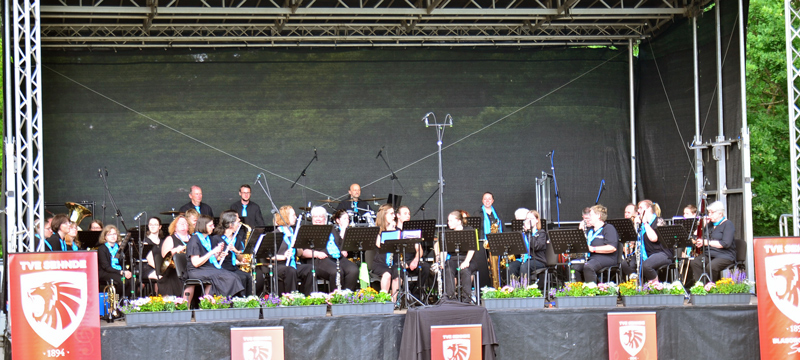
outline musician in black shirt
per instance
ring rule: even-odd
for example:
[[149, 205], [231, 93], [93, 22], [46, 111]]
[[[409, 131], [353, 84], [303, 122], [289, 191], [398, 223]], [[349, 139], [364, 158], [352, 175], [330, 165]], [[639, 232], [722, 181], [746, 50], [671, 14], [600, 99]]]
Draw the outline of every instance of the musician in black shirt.
[[239, 216], [242, 222], [252, 227], [262, 227], [265, 225], [261, 210], [258, 204], [250, 200], [251, 196], [251, 187], [247, 183], [240, 186], [239, 192], [240, 200], [234, 203], [230, 206], [230, 210], [235, 211]]
[[207, 215], [213, 218], [214, 217], [212, 208], [208, 205], [202, 202], [203, 195], [202, 190], [198, 185], [192, 185], [189, 195], [191, 201], [188, 203], [180, 207], [179, 211], [183, 213], [190, 209], [194, 209], [202, 215]]

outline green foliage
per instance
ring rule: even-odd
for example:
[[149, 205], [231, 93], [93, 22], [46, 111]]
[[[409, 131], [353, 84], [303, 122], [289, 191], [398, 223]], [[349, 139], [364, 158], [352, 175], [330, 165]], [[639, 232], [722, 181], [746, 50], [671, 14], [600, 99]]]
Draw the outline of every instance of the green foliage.
[[[751, 132], [751, 169], [753, 180], [753, 214], [754, 236], [778, 235], [778, 218], [782, 214], [791, 212], [791, 197], [789, 143], [785, 41], [783, 2], [768, 0], [751, 0], [750, 4], [747, 41], [747, 61], [746, 65], [748, 122]], [[800, 48], [800, 44], [795, 44], [795, 48]]]

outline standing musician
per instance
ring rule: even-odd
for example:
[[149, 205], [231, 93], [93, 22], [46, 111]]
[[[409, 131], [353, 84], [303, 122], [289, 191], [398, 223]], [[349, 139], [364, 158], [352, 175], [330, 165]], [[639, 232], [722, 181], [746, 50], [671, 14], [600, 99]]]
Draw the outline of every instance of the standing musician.
[[572, 265], [576, 273], [576, 281], [597, 282], [597, 271], [607, 267], [617, 265], [617, 249], [619, 237], [617, 232], [613, 225], [604, 223], [607, 218], [607, 209], [603, 206], [598, 204], [591, 207], [589, 215], [589, 225], [587, 237], [587, 242], [589, 246], [589, 257], [584, 264], [578, 264]]
[[[417, 285], [420, 292], [424, 291], [426, 285], [430, 274], [430, 266], [427, 262], [423, 261], [423, 252], [422, 243], [417, 243], [415, 246], [415, 252], [404, 254], [405, 262], [405, 266], [410, 275], [418, 275], [418, 281]], [[403, 223], [410, 220], [411, 217], [410, 210], [407, 206], [401, 206], [397, 209], [396, 220], [396, 228], [399, 230], [403, 230]]]
[[239, 262], [243, 260], [242, 252], [245, 248], [244, 237], [246, 232], [241, 225], [240, 219], [235, 211], [231, 210], [225, 210], [220, 217], [220, 227], [216, 228], [215, 232], [211, 240], [213, 246], [219, 243], [224, 243], [225, 250], [228, 254], [225, 260], [221, 262], [222, 269], [229, 271], [239, 278], [242, 285], [245, 289], [245, 295], [253, 295], [253, 283], [251, 274], [243, 271], [238, 268]]
[[191, 189], [189, 194], [190, 202], [180, 207], [179, 211], [184, 213], [190, 209], [195, 209], [199, 214], [203, 215], [207, 215], [213, 218], [213, 211], [211, 207], [207, 204], [202, 202], [203, 195], [200, 187], [196, 185], [192, 185]]
[[[461, 258], [461, 263], [458, 263], [458, 257], [447, 254], [445, 258], [447, 263], [445, 281], [446, 289], [446, 296], [450, 299], [456, 299], [455, 291], [456, 287], [455, 281], [457, 272], [460, 274], [458, 281], [461, 287], [462, 302], [470, 303], [472, 294], [471, 283], [472, 274], [479, 269], [477, 262], [471, 260], [475, 253], [475, 250], [469, 250], [466, 255]], [[466, 226], [466, 220], [467, 216], [466, 212], [459, 210], [455, 210], [448, 215], [448, 226], [450, 230], [460, 231], [463, 230], [474, 230], [473, 228]]]
[[[376, 240], [376, 246], [378, 249], [375, 253], [372, 263], [372, 272], [381, 278], [380, 283], [381, 291], [389, 292], [391, 284], [391, 291], [392, 301], [396, 302], [396, 295], [399, 288], [399, 275], [394, 266], [399, 260], [393, 253], [381, 252], [382, 236], [379, 234]], [[383, 204], [379, 209], [376, 218], [376, 224], [380, 229], [381, 232], [392, 231], [396, 231], [396, 222], [394, 210], [391, 204]]]
[[[324, 250], [320, 250], [304, 249], [302, 255], [306, 264], [310, 265], [311, 257], [315, 258], [315, 267], [320, 277], [328, 279], [331, 292], [334, 286], [348, 289], [355, 290], [358, 280], [359, 270], [357, 266], [346, 258], [348, 254], [340, 249], [343, 244], [343, 231], [339, 232], [335, 226], [329, 236]], [[310, 211], [313, 225], [323, 225], [327, 224], [327, 212], [322, 206], [315, 206]], [[349, 216], [345, 210], [337, 210], [334, 215], [338, 214], [339, 218], [334, 218], [336, 225], [342, 229], [346, 228], [349, 222]], [[337, 259], [339, 272], [337, 276]], [[344, 220], [344, 227], [340, 226]]]
[[[531, 274], [538, 269], [546, 267], [546, 253], [547, 245], [550, 241], [546, 231], [541, 229], [540, 214], [534, 210], [527, 211], [523, 225], [523, 237], [527, 246], [534, 255], [524, 254], [510, 265], [509, 268], [513, 275], [519, 276], [522, 271], [529, 272], [528, 278], [530, 279]], [[540, 273], [537, 280], [537, 283], [540, 290], [544, 290], [544, 273]]]
[[234, 203], [230, 206], [230, 210], [235, 211], [239, 216], [242, 222], [252, 227], [263, 227], [265, 225], [261, 210], [258, 204], [250, 200], [251, 196], [251, 187], [247, 184], [240, 185], [239, 192], [240, 200]]
[[130, 289], [132, 273], [127, 270], [123, 270], [121, 262], [116, 256], [120, 250], [118, 243], [119, 231], [114, 225], [109, 225], [104, 228], [100, 235], [100, 244], [97, 255], [98, 261], [98, 270], [100, 290], [108, 284], [112, 284], [115, 288], [117, 294], [123, 294], [123, 282], [124, 280], [126, 289]]
[[706, 263], [706, 269], [710, 277], [710, 281], [713, 282], [720, 279], [719, 273], [727, 267], [735, 262], [736, 258], [736, 251], [734, 238], [735, 230], [733, 223], [726, 218], [724, 204], [720, 201], [716, 201], [707, 206], [709, 223], [706, 228], [706, 232], [708, 235], [708, 241], [702, 238], [695, 240], [695, 246], [699, 248], [704, 246], [708, 246], [709, 255], [704, 254], [696, 256], [691, 262], [691, 266], [695, 282], [698, 282], [703, 273], [703, 258], [707, 262], [710, 255], [710, 263]]
[[68, 249], [65, 238], [69, 232], [71, 222], [66, 214], [58, 214], [53, 217], [51, 223], [52, 235], [48, 237], [45, 243], [45, 251], [67, 251]]
[[365, 212], [364, 210], [373, 211], [368, 202], [364, 201], [360, 201], [361, 189], [359, 184], [354, 183], [350, 187], [348, 192], [350, 196], [349, 200], [341, 201], [337, 207], [337, 210], [352, 210], [355, 215], [356, 222], [359, 222], [361, 218], [359, 215]]
[[[185, 254], [186, 248], [190, 239], [188, 222], [184, 215], [179, 215], [173, 220], [168, 229], [169, 235], [162, 241], [160, 249], [162, 258], [166, 259], [168, 254], [173, 257], [179, 254]], [[159, 294], [164, 295], [183, 296], [186, 292], [186, 298], [189, 299], [193, 298], [194, 286], [190, 286], [184, 289], [183, 283], [183, 279], [179, 278], [176, 270], [174, 264], [161, 274], [161, 279], [159, 279]]]
[[485, 232], [499, 233], [503, 233], [502, 222], [493, 207], [494, 199], [492, 192], [485, 192], [482, 197], [482, 206], [480, 210], [483, 225], [479, 232], [479, 239], [486, 240]]
[[190, 261], [188, 267], [188, 277], [205, 281], [210, 281], [211, 285], [206, 287], [205, 293], [226, 296], [234, 296], [244, 291], [244, 287], [237, 276], [222, 268], [222, 262], [231, 260], [227, 258], [227, 253], [223, 242], [216, 243], [216, 246], [212, 244], [211, 237], [215, 227], [211, 216], [205, 215], [201, 215], [198, 220], [196, 230], [189, 241], [186, 251], [186, 255]]
[[[644, 280], [648, 281], [658, 279], [658, 274], [656, 269], [669, 264], [672, 257], [672, 251], [659, 240], [656, 230], [659, 226], [663, 226], [667, 224], [661, 217], [656, 216], [654, 203], [649, 200], [641, 200], [637, 207], [637, 214], [634, 219], [634, 225], [638, 232], [637, 241], [641, 247], [641, 270]], [[628, 263], [623, 262], [623, 268], [628, 267]], [[624, 273], [634, 269], [623, 270]]]
[[313, 278], [311, 274], [312, 266], [296, 262], [297, 254], [297, 249], [293, 248], [294, 243], [296, 239], [296, 230], [294, 227], [297, 223], [297, 216], [291, 205], [285, 205], [280, 208], [278, 212], [273, 215], [273, 224], [277, 227], [276, 231], [283, 233], [283, 240], [280, 244], [276, 258], [278, 262], [279, 293], [291, 292], [297, 290], [298, 278], [302, 283], [302, 292], [306, 295], [310, 295], [313, 289]]

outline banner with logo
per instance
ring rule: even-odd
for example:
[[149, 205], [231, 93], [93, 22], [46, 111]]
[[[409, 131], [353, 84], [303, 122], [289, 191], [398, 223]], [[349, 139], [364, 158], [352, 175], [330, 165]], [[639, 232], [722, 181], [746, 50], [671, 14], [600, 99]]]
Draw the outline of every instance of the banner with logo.
[[754, 253], [757, 293], [758, 299], [758, 317], [760, 341], [760, 353], [762, 359], [800, 359], [800, 291], [800, 238], [794, 237], [754, 239]]
[[261, 327], [231, 328], [231, 359], [262, 360], [284, 360], [284, 351], [283, 326], [276, 327]]
[[481, 324], [465, 325], [431, 326], [431, 360], [478, 360], [482, 359], [482, 329]]
[[13, 335], [12, 348], [13, 359], [44, 359], [48, 358], [71, 359], [101, 359], [97, 258], [96, 251], [17, 253], [9, 255], [9, 297], [11, 320], [11, 330]]
[[609, 359], [644, 360], [657, 359], [656, 312], [620, 313], [616, 312], [614, 313], [608, 313], [608, 337]]

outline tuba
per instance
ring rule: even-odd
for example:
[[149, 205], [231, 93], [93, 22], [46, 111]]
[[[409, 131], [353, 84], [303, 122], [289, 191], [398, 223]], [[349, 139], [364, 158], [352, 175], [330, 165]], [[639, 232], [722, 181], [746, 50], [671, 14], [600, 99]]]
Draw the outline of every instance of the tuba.
[[[239, 264], [239, 269], [249, 274], [252, 270], [251, 265], [253, 254], [242, 254], [242, 259]], [[246, 224], [243, 223], [240, 225], [246, 229], [245, 246], [245, 250], [247, 247], [247, 243], [249, 242], [252, 231], [252, 228]]]
[[[66, 202], [65, 205], [68, 210], [68, 216], [70, 221], [74, 223], [79, 224], [88, 216], [92, 216], [92, 212], [87, 208], [79, 204], [72, 202]], [[78, 228], [79, 232], [81, 229], [79, 226]]]

